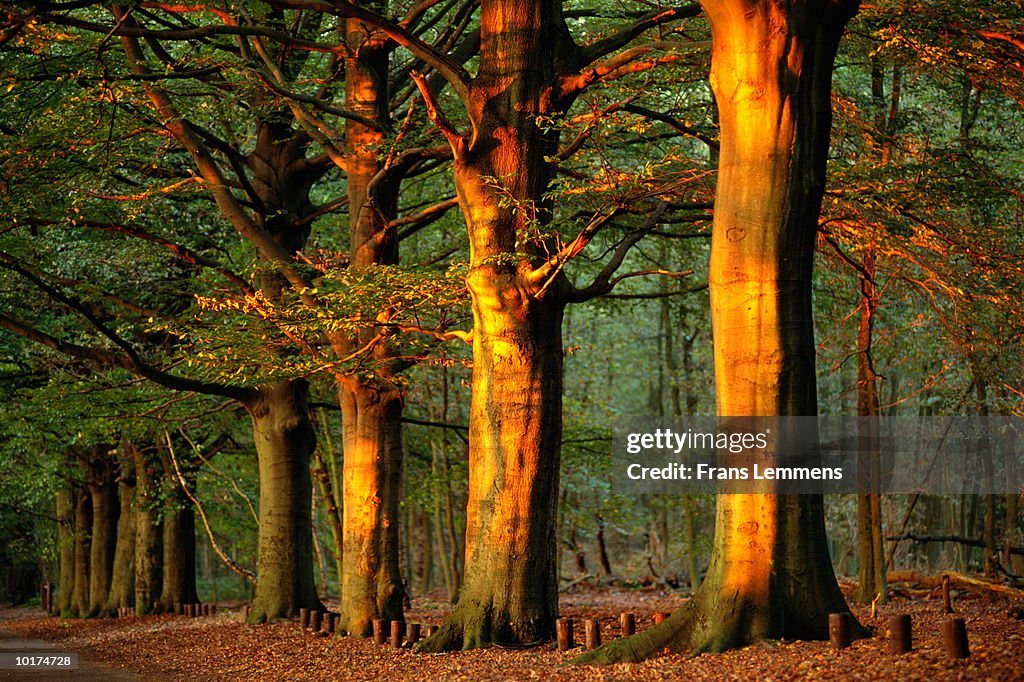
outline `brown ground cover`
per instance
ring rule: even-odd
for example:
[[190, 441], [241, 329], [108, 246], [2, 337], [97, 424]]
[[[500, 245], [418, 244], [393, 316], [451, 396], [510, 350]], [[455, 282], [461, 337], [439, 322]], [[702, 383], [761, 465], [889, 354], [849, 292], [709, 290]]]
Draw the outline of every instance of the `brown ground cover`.
[[[83, 659], [137, 674], [141, 679], [197, 682], [201, 680], [362, 680], [441, 681], [596, 680], [607, 681], [696, 680], [1024, 680], [1024, 624], [1019, 607], [1001, 598], [964, 594], [954, 599], [955, 614], [966, 619], [971, 651], [970, 659], [948, 661], [942, 643], [943, 604], [938, 595], [919, 593], [912, 596], [899, 592], [872, 620], [867, 608], [854, 607], [854, 613], [864, 624], [875, 627], [874, 637], [855, 641], [850, 648], [836, 652], [825, 642], [769, 642], [721, 654], [700, 656], [668, 655], [642, 663], [596, 667], [563, 665], [574, 653], [559, 653], [551, 644], [523, 650], [499, 648], [439, 655], [423, 655], [374, 644], [371, 640], [321, 637], [300, 629], [297, 623], [245, 626], [239, 611], [222, 610], [214, 617], [155, 616], [107, 620], [66, 620], [44, 617], [40, 611], [10, 609], [1, 613], [0, 628], [9, 637], [51, 641], [58, 650], [78, 652]], [[686, 599], [672, 592], [616, 589], [589, 589], [562, 596], [562, 616], [578, 619], [600, 617], [605, 642], [618, 635], [618, 613], [635, 612], [638, 630], [651, 626], [654, 612], [672, 610]], [[913, 617], [914, 651], [903, 655], [890, 654], [885, 629], [890, 614], [909, 613]], [[436, 598], [418, 598], [408, 616], [408, 621], [439, 624], [448, 606]], [[582, 639], [582, 624], [577, 624], [577, 642]]]

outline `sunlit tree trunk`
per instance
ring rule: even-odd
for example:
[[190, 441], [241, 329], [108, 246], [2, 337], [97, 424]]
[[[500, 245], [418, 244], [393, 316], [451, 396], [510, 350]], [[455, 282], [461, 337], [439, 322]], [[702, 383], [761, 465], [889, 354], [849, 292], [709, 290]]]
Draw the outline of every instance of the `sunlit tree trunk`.
[[540, 282], [532, 275], [541, 255], [524, 258], [521, 253], [539, 248], [535, 235], [551, 218], [545, 195], [553, 168], [548, 159], [557, 153], [558, 132], [538, 126], [538, 117], [564, 111], [572, 97], [559, 99], [554, 87], [560, 50], [574, 47], [557, 3], [492, 0], [482, 3], [480, 19], [481, 49], [477, 74], [469, 87], [466, 104], [473, 128], [471, 136], [448, 135], [454, 151], [454, 175], [460, 206], [466, 219], [470, 246], [470, 268], [467, 280], [473, 309], [473, 358], [465, 573], [458, 604], [439, 632], [420, 646], [421, 651], [479, 647], [492, 643], [531, 643], [552, 638], [557, 615], [556, 516], [561, 435], [562, 366], [561, 324], [566, 295], [563, 277]]
[[[717, 409], [721, 416], [816, 415], [815, 351], [811, 305], [811, 274], [829, 138], [831, 67], [845, 22], [856, 8], [856, 2], [703, 0], [712, 28], [712, 83], [721, 116], [721, 147], [709, 278], [714, 339]], [[663, 651], [717, 651], [768, 638], [820, 639], [828, 636], [828, 613], [847, 610], [828, 557], [822, 495], [785, 495], [765, 490], [763, 494], [723, 494], [718, 496], [714, 547], [708, 574], [691, 601], [663, 623], [636, 636], [616, 641], [582, 659], [590, 661], [638, 660]]]
[[396, 391], [380, 395], [364, 385], [353, 391], [342, 389], [344, 453], [344, 503], [341, 598], [342, 627], [353, 636], [366, 636], [371, 632], [373, 618], [401, 619], [404, 594], [398, 560], [398, 498], [401, 470], [401, 395]]
[[253, 425], [259, 468], [258, 579], [249, 619], [249, 623], [271, 621], [292, 616], [301, 608], [322, 609], [315, 587], [313, 564], [311, 511], [312, 489], [310, 462], [316, 439], [308, 414], [308, 382], [299, 379], [282, 381], [259, 388], [258, 398], [248, 406]]
[[[343, 426], [343, 531], [340, 588], [340, 630], [359, 637], [371, 635], [373, 619], [403, 620], [404, 588], [399, 566], [399, 510], [402, 457], [401, 422], [404, 399], [392, 375], [399, 370], [387, 343], [377, 343], [372, 350], [373, 376], [352, 373], [339, 377], [339, 397]], [[358, 275], [374, 265], [395, 265], [398, 261], [398, 237], [390, 222], [396, 215], [398, 185], [383, 172], [387, 134], [382, 129], [349, 119], [345, 136], [347, 187], [349, 207], [350, 269]], [[368, 120], [388, 124], [388, 68], [393, 44], [379, 32], [357, 19], [346, 21], [346, 38], [350, 51], [346, 63], [346, 108]], [[367, 345], [379, 330], [370, 328], [348, 340], [342, 347], [351, 352]]]

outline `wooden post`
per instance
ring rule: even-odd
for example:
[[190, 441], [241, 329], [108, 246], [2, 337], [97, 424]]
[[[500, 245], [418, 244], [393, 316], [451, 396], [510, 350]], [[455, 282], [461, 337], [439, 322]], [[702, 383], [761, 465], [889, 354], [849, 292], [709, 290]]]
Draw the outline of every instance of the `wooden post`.
[[388, 631], [390, 627], [390, 623], [388, 620], [380, 619], [373, 619], [373, 634], [375, 643], [382, 646], [386, 641]]
[[243, 620], [247, 620], [251, 613], [251, 607], [250, 605], [246, 605], [243, 610]]
[[847, 612], [840, 613], [831, 613], [829, 616], [829, 635], [831, 646], [835, 649], [843, 649], [849, 646], [851, 642], [851, 615]]
[[889, 620], [890, 640], [890, 651], [897, 654], [906, 653], [912, 650], [912, 631], [911, 616], [908, 614], [892, 615]]
[[620, 628], [622, 637], [632, 636], [635, 632], [635, 614], [624, 612], [620, 614]]
[[310, 610], [309, 615], [309, 627], [313, 632], [317, 632], [321, 626], [321, 612], [318, 610]]
[[410, 623], [408, 629], [408, 634], [406, 642], [410, 647], [414, 645], [420, 640], [421, 624], [417, 623]]
[[398, 648], [402, 646], [405, 627], [404, 621], [394, 620], [396, 621], [391, 621], [390, 638], [390, 643], [393, 647]]
[[309, 608], [300, 608], [299, 613], [299, 619], [300, 627], [305, 629], [309, 627]]
[[214, 616], [217, 612], [217, 608], [216, 604], [210, 604], [209, 607], [209, 615]]
[[653, 617], [653, 621], [655, 625], [659, 624], [668, 618], [670, 614], [666, 612], [656, 612]]
[[563, 652], [575, 647], [573, 627], [573, 623], [572, 619], [566, 618], [559, 618], [556, 622], [556, 626], [558, 646], [558, 651]]
[[942, 576], [942, 589], [944, 613], [947, 614], [951, 614], [954, 612], [951, 604], [950, 583], [950, 578], [948, 574]]
[[586, 619], [585, 624], [586, 647], [589, 651], [595, 649], [601, 646], [601, 642], [600, 619]]
[[175, 602], [173, 606], [174, 610], [174, 614], [179, 616], [184, 614], [183, 604], [179, 602]]
[[946, 652], [949, 658], [954, 659], [968, 658], [970, 655], [969, 647], [964, 618], [948, 618], [943, 625], [944, 644]]

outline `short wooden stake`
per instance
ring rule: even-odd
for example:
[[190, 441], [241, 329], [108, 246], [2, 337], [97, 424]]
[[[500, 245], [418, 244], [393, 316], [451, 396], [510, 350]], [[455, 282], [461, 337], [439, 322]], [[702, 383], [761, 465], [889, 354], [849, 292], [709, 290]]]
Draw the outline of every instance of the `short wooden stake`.
[[396, 621], [391, 621], [390, 636], [390, 643], [393, 647], [398, 648], [402, 646], [405, 629], [405, 621], [394, 620]]
[[890, 640], [890, 652], [897, 654], [907, 653], [912, 650], [912, 631], [911, 616], [908, 614], [892, 615], [889, 620]]
[[217, 612], [217, 608], [216, 604], [210, 604], [209, 607], [209, 615], [214, 616]]
[[558, 646], [558, 650], [562, 652], [566, 651], [575, 647], [573, 627], [573, 623], [572, 619], [566, 618], [559, 618], [556, 622], [556, 627]]
[[328, 610], [322, 615], [320, 631], [324, 634], [332, 634], [334, 631], [334, 614]]
[[420, 640], [421, 630], [421, 623], [410, 623], [408, 627], [408, 632], [406, 640], [406, 644], [409, 646], [413, 646]]
[[620, 628], [622, 637], [632, 636], [635, 632], [635, 614], [624, 612], [620, 614]]
[[299, 613], [299, 623], [301, 628], [305, 629], [309, 627], [309, 608], [300, 608]]
[[173, 607], [174, 609], [174, 614], [179, 616], [184, 614], [183, 604], [179, 602], [175, 602]]
[[315, 632], [319, 631], [321, 626], [321, 612], [318, 610], [310, 610], [309, 615], [309, 628]]
[[383, 645], [387, 641], [387, 637], [390, 627], [390, 623], [388, 620], [380, 619], [375, 619], [372, 621], [373, 629], [374, 642], [379, 645]]
[[670, 614], [666, 612], [656, 612], [653, 616], [653, 621], [655, 625], [660, 623], [667, 619]]
[[851, 642], [851, 615], [847, 612], [829, 614], [829, 637], [832, 648], [837, 649], [843, 649], [848, 647]]
[[585, 622], [585, 627], [586, 647], [589, 651], [595, 649], [601, 646], [601, 642], [600, 619], [587, 619]]
[[950, 581], [949, 575], [943, 575], [942, 580], [942, 584], [943, 606], [945, 614], [951, 614], [954, 612], [951, 604]]
[[945, 621], [943, 625], [944, 644], [947, 655], [952, 659], [968, 658], [970, 654], [965, 622], [963, 618], [950, 618]]

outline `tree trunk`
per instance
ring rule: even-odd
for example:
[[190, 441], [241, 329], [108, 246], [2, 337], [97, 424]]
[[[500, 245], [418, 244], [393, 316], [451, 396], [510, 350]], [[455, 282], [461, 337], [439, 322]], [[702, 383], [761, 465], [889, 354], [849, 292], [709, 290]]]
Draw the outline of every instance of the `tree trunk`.
[[[402, 620], [405, 591], [399, 561], [399, 509], [402, 459], [401, 424], [403, 401], [402, 391], [391, 379], [401, 366], [391, 355], [389, 343], [376, 343], [372, 352], [375, 380], [353, 374], [341, 378], [338, 387], [343, 426], [343, 524], [340, 620], [337, 628], [359, 638], [371, 635], [373, 619]], [[382, 148], [388, 141], [385, 131], [352, 119], [346, 121], [346, 162], [351, 270], [357, 274], [375, 265], [395, 265], [398, 261], [398, 236], [390, 222], [396, 215], [400, 177], [384, 171]], [[357, 19], [348, 19], [345, 28], [349, 52], [346, 61], [346, 109], [385, 126], [389, 123], [388, 71], [393, 43], [377, 30]], [[343, 343], [344, 352], [363, 348], [379, 331], [369, 328]]]
[[92, 524], [89, 563], [89, 604], [88, 617], [103, 616], [112, 582], [117, 538], [119, 508], [114, 466], [105, 456], [99, 456], [101, 450], [106, 450], [105, 446], [97, 446], [97, 457], [90, 462], [91, 476], [89, 491], [92, 503]]
[[874, 315], [878, 302], [875, 284], [875, 263], [874, 244], [865, 247], [861, 277], [861, 312], [858, 335], [858, 361], [857, 406], [861, 442], [858, 460], [858, 472], [862, 485], [868, 492], [860, 492], [857, 498], [858, 547], [859, 552], [857, 600], [863, 604], [878, 598], [884, 604], [886, 600], [885, 563], [881, 509], [878, 434], [876, 419], [879, 415], [879, 404], [877, 390], [878, 377], [873, 366], [872, 350]]
[[260, 493], [259, 498], [258, 577], [248, 623], [260, 623], [296, 616], [301, 608], [324, 610], [315, 589], [312, 542], [311, 505], [312, 489], [310, 462], [316, 439], [308, 414], [308, 383], [302, 379], [282, 381], [259, 389], [259, 396], [248, 408], [252, 419], [259, 466]]
[[401, 445], [400, 418], [403, 400], [398, 392], [383, 395], [371, 393], [364, 386], [354, 392], [342, 389], [341, 400], [346, 418], [343, 424], [344, 450], [343, 472], [344, 502], [341, 599], [339, 627], [353, 636], [364, 637], [372, 634], [372, 619], [402, 620], [404, 590], [399, 569], [398, 550], [399, 491], [401, 471]]
[[165, 504], [162, 522], [162, 579], [161, 592], [156, 611], [163, 613], [173, 613], [175, 604], [199, 603], [196, 587], [196, 570], [195, 517], [191, 502], [181, 489], [172, 466], [168, 460], [164, 465], [165, 479], [174, 482]]
[[58, 530], [58, 538], [59, 574], [57, 590], [56, 613], [65, 618], [70, 617], [72, 613], [72, 602], [75, 580], [75, 527], [74, 508], [72, 504], [73, 495], [70, 490], [61, 490], [56, 493], [56, 515]]
[[107, 600], [103, 610], [106, 617], [116, 615], [118, 607], [132, 607], [134, 599], [134, 563], [135, 557], [136, 523], [135, 507], [136, 505], [134, 463], [128, 456], [127, 448], [122, 448], [120, 452], [121, 459], [120, 464], [121, 472], [118, 483], [118, 498], [120, 502], [120, 510], [118, 518], [116, 547], [114, 554], [112, 580]]
[[90, 536], [92, 524], [92, 504], [91, 497], [84, 489], [76, 488], [74, 492], [75, 501], [74, 524], [74, 582], [70, 608], [70, 616], [75, 617], [86, 617], [89, 611], [89, 592], [90, 582], [89, 578]]
[[548, 255], [538, 234], [550, 220], [550, 199], [545, 196], [554, 169], [548, 160], [558, 153], [558, 130], [538, 126], [539, 118], [564, 112], [576, 95], [561, 93], [555, 80], [574, 46], [557, 3], [490, 0], [481, 4], [480, 25], [481, 48], [477, 74], [464, 95], [472, 133], [461, 135], [445, 129], [453, 150], [456, 188], [469, 233], [470, 265], [467, 281], [473, 312], [473, 356], [465, 574], [458, 604], [438, 632], [417, 648], [426, 652], [483, 646], [493, 643], [528, 644], [553, 638], [557, 613], [557, 565], [556, 520], [561, 439], [562, 375], [562, 316], [569, 288], [561, 273], [539, 279], [533, 271]]
[[162, 555], [162, 535], [160, 527], [159, 510], [155, 507], [158, 498], [156, 465], [148, 459], [142, 449], [131, 442], [128, 446], [135, 470], [135, 527], [134, 564], [135, 568], [134, 589], [134, 603], [136, 615], [146, 615], [155, 608], [160, 598], [161, 590]]
[[[721, 149], [709, 275], [718, 415], [742, 417], [816, 415], [815, 352], [811, 304], [811, 273], [829, 137], [831, 70], [843, 26], [856, 7], [856, 2], [702, 0], [712, 26], [712, 82], [721, 119]], [[828, 557], [822, 495], [792, 495], [763, 490], [763, 494], [722, 494], [718, 496], [714, 547], [708, 574], [691, 601], [658, 626], [580, 657], [580, 662], [638, 660], [668, 649], [675, 651], [719, 651], [767, 638], [822, 639], [828, 636], [828, 613], [847, 610]]]

